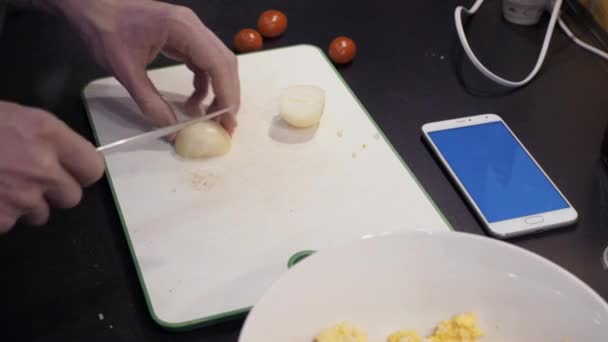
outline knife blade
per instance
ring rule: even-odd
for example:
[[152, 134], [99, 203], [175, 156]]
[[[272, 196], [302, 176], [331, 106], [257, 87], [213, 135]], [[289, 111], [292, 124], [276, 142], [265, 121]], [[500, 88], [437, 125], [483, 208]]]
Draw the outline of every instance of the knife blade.
[[102, 152], [104, 155], [116, 147], [136, 142], [139, 142], [157, 139], [179, 131], [188, 126], [196, 122], [209, 120], [231, 111], [233, 107], [228, 107], [209, 114], [182, 122], [174, 125], [164, 127], [147, 132], [127, 138], [122, 139], [97, 147], [97, 151]]

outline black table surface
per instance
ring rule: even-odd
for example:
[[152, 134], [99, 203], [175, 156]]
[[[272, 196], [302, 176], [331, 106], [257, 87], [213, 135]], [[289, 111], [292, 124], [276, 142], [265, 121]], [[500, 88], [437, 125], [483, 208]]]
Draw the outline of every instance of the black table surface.
[[[493, 112], [503, 117], [578, 210], [581, 219], [574, 227], [517, 239], [511, 242], [554, 261], [585, 281], [604, 298], [608, 300], [608, 275], [603, 269], [599, 257], [608, 243], [608, 177], [598, 158], [604, 128], [608, 123], [608, 75], [605, 63], [576, 46], [557, 29], [547, 60], [539, 76], [527, 87], [514, 91], [507, 91], [482, 77], [461, 53], [453, 22], [453, 10], [462, 1], [444, 0], [410, 1], [262, 1], [209, 0], [180, 2], [192, 8], [223, 41], [230, 45], [234, 34], [241, 28], [254, 26], [260, 12], [269, 8], [281, 9], [289, 16], [289, 30], [283, 37], [266, 43], [265, 49], [308, 42], [326, 49], [333, 36], [350, 35], [359, 45], [358, 55], [353, 64], [338, 68], [341, 74], [456, 230], [485, 235], [481, 226], [421, 140], [419, 127], [426, 122], [466, 115]], [[236, 341], [244, 318], [184, 333], [167, 332], [156, 325], [149, 316], [108, 184], [105, 179], [86, 190], [82, 203], [74, 209], [54, 212], [48, 225], [40, 228], [18, 227], [0, 239], [0, 341]], [[108, 74], [94, 64], [76, 33], [60, 18], [34, 11], [10, 11], [0, 38], [0, 98], [49, 109], [86, 138], [93, 140], [80, 95], [85, 83]], [[500, 1], [489, 1], [467, 27], [472, 46], [482, 59], [497, 72], [512, 79], [522, 79], [534, 65], [548, 18], [533, 28], [508, 25], [501, 17]], [[171, 60], [159, 58], [150, 67], [174, 64]]]

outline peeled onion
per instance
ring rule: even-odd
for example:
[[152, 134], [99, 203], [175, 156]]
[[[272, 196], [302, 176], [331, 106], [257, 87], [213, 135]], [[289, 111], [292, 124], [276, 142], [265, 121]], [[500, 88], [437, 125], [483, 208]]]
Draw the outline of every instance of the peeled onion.
[[288, 87], [283, 89], [280, 100], [280, 115], [287, 123], [295, 127], [302, 128], [308, 127], [318, 124], [323, 113], [325, 100], [325, 94], [324, 90], [316, 86], [308, 85], [297, 85]]
[[185, 158], [207, 158], [222, 155], [228, 152], [231, 146], [231, 137], [221, 125], [214, 121], [201, 121], [193, 124], [185, 128], [178, 133], [175, 142], [175, 147], [177, 154]]

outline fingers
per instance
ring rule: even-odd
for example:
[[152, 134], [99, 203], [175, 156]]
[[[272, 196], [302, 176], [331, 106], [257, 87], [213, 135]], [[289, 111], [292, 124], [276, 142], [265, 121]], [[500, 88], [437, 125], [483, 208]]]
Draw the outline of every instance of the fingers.
[[225, 114], [227, 115], [223, 115], [221, 120], [221, 124], [226, 130], [232, 136], [238, 124], [236, 118], [234, 114]]
[[8, 224], [14, 225], [17, 219], [29, 225], [39, 226], [47, 222], [50, 214], [50, 209], [48, 204], [42, 195], [42, 191], [41, 187], [32, 182], [29, 185], [21, 184], [17, 187], [5, 187], [1, 193], [3, 200], [0, 206], [0, 230], [4, 230], [1, 226]]
[[[48, 220], [50, 213], [50, 206], [61, 208], [70, 208], [75, 206], [80, 202], [82, 195], [82, 191], [81, 184], [70, 174], [66, 171], [57, 158], [52, 158], [53, 162], [49, 162], [44, 166], [40, 165], [42, 173], [47, 175], [43, 177], [33, 174], [29, 181], [25, 181], [17, 186], [6, 188], [4, 195], [8, 190], [9, 196], [2, 196], [12, 199], [4, 203], [5, 205], [10, 204], [12, 215], [4, 215], [4, 220], [11, 217], [20, 218], [23, 223], [34, 226], [39, 226], [45, 224]], [[0, 217], [0, 226], [3, 220]]]
[[[233, 134], [238, 124], [234, 113], [229, 112], [218, 117], [217, 120], [226, 130], [231, 136]], [[219, 102], [214, 102], [208, 111], [211, 113], [224, 108]]]
[[214, 40], [218, 49], [226, 49], [227, 51], [212, 62], [208, 71], [213, 89], [215, 93], [213, 108], [217, 110], [232, 106], [233, 110], [222, 116], [222, 124], [227, 131], [232, 134], [236, 126], [236, 114], [240, 106], [240, 81], [238, 75], [238, 69], [236, 56], [225, 47], [217, 37], [213, 36]]
[[43, 225], [49, 218], [50, 206], [65, 208], [76, 206], [82, 196], [82, 186], [87, 186], [100, 178], [104, 171], [104, 160], [92, 144], [69, 128], [65, 123], [43, 110], [21, 106], [7, 107], [3, 108], [0, 101], [0, 111], [5, 120], [0, 122], [0, 136], [3, 140], [0, 156], [0, 232], [6, 232], [20, 219], [25, 223], [32, 225]]
[[0, 234], [4, 234], [8, 232], [16, 223], [18, 216], [12, 209], [11, 209], [7, 207], [4, 206], [0, 207]]
[[202, 102], [207, 95], [209, 88], [209, 81], [206, 72], [202, 71], [195, 67], [190, 68], [194, 73], [194, 78], [193, 82], [194, 90], [191, 96], [187, 100], [185, 104], [185, 109], [186, 113], [192, 116], [196, 115], [200, 115], [200, 107]]
[[80, 201], [82, 197], [82, 188], [75, 179], [62, 168], [59, 168], [56, 173], [55, 181], [49, 184], [44, 194], [44, 196], [52, 206], [63, 209], [75, 207]]
[[50, 214], [50, 206], [61, 208], [70, 208], [75, 206], [80, 202], [82, 195], [82, 189], [76, 180], [57, 163], [56, 167], [51, 167], [46, 171], [50, 180], [46, 185], [20, 187], [11, 190], [19, 192], [7, 197], [13, 198], [1, 208], [0, 213], [0, 233], [7, 231], [14, 225], [17, 219], [28, 225], [35, 226], [39, 226], [44, 224], [48, 221]]
[[[181, 11], [171, 23], [165, 49], [171, 51], [171, 55], [177, 56], [191, 66], [196, 75], [204, 70], [210, 79], [215, 95], [214, 106], [219, 109], [230, 106], [234, 108], [222, 122], [228, 130], [233, 130], [236, 125], [235, 116], [240, 105], [240, 83], [238, 73], [237, 57], [206, 27], [200, 21], [197, 16], [190, 11]], [[194, 98], [191, 102], [196, 102]]]
[[5, 197], [11, 198], [11, 200], [4, 202], [2, 208], [0, 208], [0, 233], [8, 231], [15, 223], [17, 219], [28, 225], [35, 226], [39, 226], [45, 224], [50, 217], [50, 205], [60, 208], [70, 208], [75, 206], [80, 202], [82, 195], [82, 189], [76, 180], [57, 163], [55, 166], [49, 167], [45, 170], [48, 175], [49, 181], [44, 184], [33, 186], [22, 185], [21, 187], [16, 187], [10, 190], [13, 194]]
[[[60, 165], [74, 178], [76, 182], [83, 186], [87, 186], [97, 181], [104, 174], [104, 160], [102, 156], [91, 143], [70, 129], [62, 122], [58, 132], [53, 135], [53, 140]], [[59, 176], [54, 179], [64, 179], [66, 176]], [[70, 183], [68, 180], [60, 181], [66, 184]]]
[[47, 222], [50, 215], [50, 210], [49, 206], [44, 198], [41, 196], [33, 203], [32, 203], [31, 207], [28, 212], [25, 213], [22, 217], [23, 222], [29, 225], [35, 226], [39, 226], [44, 224]]
[[59, 208], [71, 208], [76, 206], [80, 201], [82, 197], [82, 188], [74, 178], [64, 170], [61, 166], [58, 165], [54, 170], [49, 170], [53, 175], [53, 181], [48, 184], [45, 192], [41, 195], [33, 198], [33, 202], [26, 206], [26, 210], [22, 218], [24, 223], [34, 226], [40, 226], [47, 222], [50, 215], [50, 205]]
[[160, 127], [170, 125], [177, 123], [177, 119], [170, 105], [165, 101], [148, 76], [145, 69], [147, 65], [136, 65], [133, 61], [125, 60], [117, 62], [114, 70], [117, 78], [126, 89], [139, 107], [145, 117], [149, 119], [155, 125]]

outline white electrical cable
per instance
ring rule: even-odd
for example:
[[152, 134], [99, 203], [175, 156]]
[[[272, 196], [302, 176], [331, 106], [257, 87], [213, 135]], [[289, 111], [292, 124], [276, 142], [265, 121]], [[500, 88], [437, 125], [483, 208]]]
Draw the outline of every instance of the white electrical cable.
[[595, 54], [600, 57], [605, 59], [608, 60], [608, 53], [605, 52], [588, 44], [576, 37], [566, 25], [564, 21], [562, 20], [560, 15], [559, 19], [558, 17], [558, 22], [561, 28], [567, 36], [569, 36], [576, 44], [585, 49]]
[[497, 83], [509, 87], [519, 87], [525, 85], [535, 77], [544, 62], [546, 55], [555, 26], [556, 20], [564, 33], [578, 45], [588, 51], [604, 59], [608, 60], [608, 53], [586, 43], [574, 35], [572, 31], [567, 26], [559, 14], [563, 0], [555, 0], [553, 9], [543, 44], [536, 64], [532, 72], [524, 79], [520, 81], [510, 81], [500, 77], [492, 72], [482, 64], [473, 52], [468, 43], [462, 24], [462, 11], [464, 10], [467, 14], [472, 15], [476, 13], [481, 5], [483, 4], [484, 0], [477, 0], [471, 8], [467, 9], [462, 6], [458, 6], [455, 11], [455, 18], [457, 33], [460, 41], [467, 55], [478, 70], [486, 76]]
[[471, 8], [467, 9], [462, 6], [458, 6], [454, 13], [457, 33], [460, 41], [467, 55], [470, 59], [475, 67], [483, 74], [495, 82], [504, 86], [514, 88], [522, 86], [526, 84], [534, 78], [540, 69], [545, 59], [546, 55], [556, 23], [562, 3], [562, 0], [556, 0], [551, 15], [542, 47], [535, 66], [531, 73], [524, 79], [520, 81], [513, 81], [507, 80], [495, 74], [483, 65], [476, 56], [469, 45], [462, 24], [462, 11], [465, 11], [469, 15], [474, 15], [485, 0], [477, 0]]

